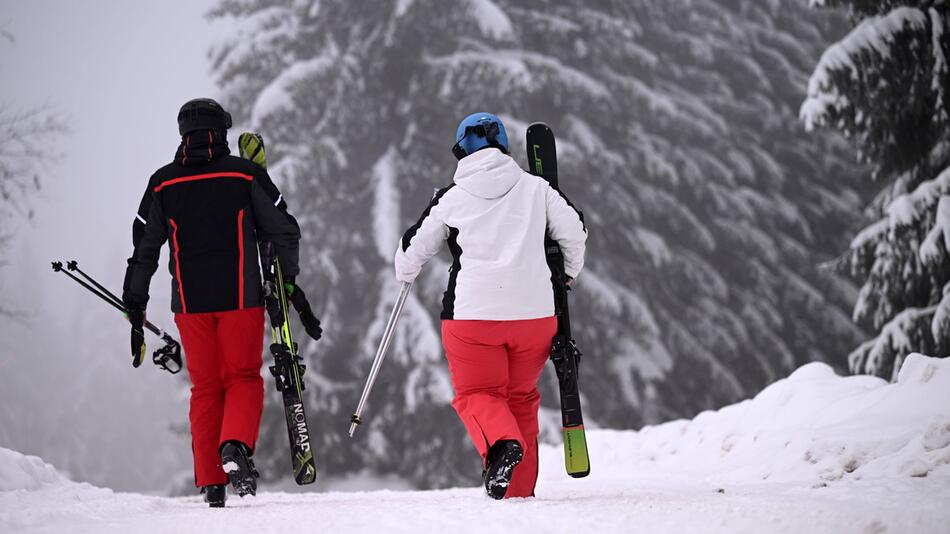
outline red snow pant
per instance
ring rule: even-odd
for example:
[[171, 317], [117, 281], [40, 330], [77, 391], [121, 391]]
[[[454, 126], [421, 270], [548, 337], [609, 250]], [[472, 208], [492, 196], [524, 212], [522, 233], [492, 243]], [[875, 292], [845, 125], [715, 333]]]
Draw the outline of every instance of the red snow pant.
[[517, 440], [525, 452], [522, 461], [516, 468], [505, 497], [532, 497], [538, 474], [537, 442], [540, 399], [537, 383], [548, 357], [557, 326], [554, 316], [540, 319], [501, 321], [467, 320], [445, 320], [442, 324], [442, 335], [455, 396], [452, 404], [484, 462], [489, 448], [499, 440]]
[[263, 405], [263, 380], [261, 375], [264, 321], [264, 307], [257, 307], [223, 312], [176, 314], [175, 321], [180, 333], [192, 386], [191, 391], [190, 418], [196, 487], [227, 483], [228, 479], [221, 466], [219, 446], [229, 440], [239, 441], [254, 449], [258, 435]]

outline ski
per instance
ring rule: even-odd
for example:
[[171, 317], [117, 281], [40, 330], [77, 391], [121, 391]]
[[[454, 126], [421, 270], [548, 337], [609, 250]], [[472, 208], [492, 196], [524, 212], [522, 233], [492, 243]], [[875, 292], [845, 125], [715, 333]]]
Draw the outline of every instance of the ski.
[[[272, 243], [262, 242], [260, 246], [260, 257], [263, 270], [265, 305], [271, 322], [273, 343], [269, 347], [275, 363], [268, 368], [276, 381], [276, 388], [282, 395], [284, 414], [288, 430], [293, 476], [298, 486], [315, 482], [316, 472], [308, 423], [303, 396], [305, 386], [302, 378], [306, 368], [298, 354], [298, 344], [294, 342], [290, 324], [289, 301], [281, 267]], [[266, 168], [266, 155], [262, 135], [245, 131], [239, 138], [239, 152], [242, 157]]]
[[[558, 328], [552, 343], [550, 358], [554, 366], [559, 387], [566, 471], [571, 477], [580, 478], [589, 475], [589, 460], [578, 386], [578, 365], [581, 355], [572, 336], [570, 322], [567, 277], [564, 271], [563, 255], [556, 241], [546, 236], [545, 243], [546, 258], [551, 271]], [[553, 188], [558, 188], [556, 149], [554, 133], [548, 125], [539, 122], [529, 125], [526, 134], [527, 154], [530, 172], [545, 179]]]
[[288, 430], [293, 474], [296, 484], [303, 485], [314, 483], [316, 476], [316, 472], [308, 424], [303, 397], [305, 386], [302, 378], [305, 371], [302, 359], [298, 354], [298, 344], [293, 341], [287, 295], [281, 268], [271, 243], [262, 243], [261, 250], [262, 264], [266, 266], [264, 270], [264, 291], [266, 308], [271, 321], [273, 342], [269, 347], [275, 363], [268, 368], [276, 381], [277, 390], [282, 394], [284, 413]]

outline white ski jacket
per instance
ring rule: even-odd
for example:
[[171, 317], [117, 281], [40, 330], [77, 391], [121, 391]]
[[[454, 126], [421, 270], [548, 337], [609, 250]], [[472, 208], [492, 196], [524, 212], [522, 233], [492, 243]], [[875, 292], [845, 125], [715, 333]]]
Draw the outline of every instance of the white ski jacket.
[[575, 278], [583, 267], [587, 233], [582, 214], [571, 205], [564, 195], [541, 178], [525, 172], [512, 158], [495, 148], [487, 148], [463, 158], [459, 163], [452, 184], [436, 193], [417, 223], [404, 234], [395, 256], [396, 278], [404, 282], [412, 282], [429, 259], [439, 251], [443, 242], [447, 240], [453, 259], [447, 288], [443, 298], [442, 319], [493, 320], [515, 320], [540, 318], [555, 315], [550, 269], [546, 263], [544, 243], [546, 229], [562, 248], [566, 275]]

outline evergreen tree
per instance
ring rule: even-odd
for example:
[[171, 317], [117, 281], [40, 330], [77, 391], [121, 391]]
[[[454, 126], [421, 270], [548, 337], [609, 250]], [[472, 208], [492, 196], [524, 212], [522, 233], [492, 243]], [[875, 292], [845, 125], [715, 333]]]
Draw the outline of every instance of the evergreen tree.
[[808, 96], [801, 108], [801, 116], [809, 130], [821, 125], [835, 127], [856, 143], [860, 160], [870, 165], [872, 179], [885, 184], [865, 212], [873, 222], [856, 236], [838, 265], [864, 283], [853, 310], [854, 319], [876, 330], [877, 336], [854, 349], [848, 359], [853, 372], [896, 378], [903, 357], [914, 351], [944, 356], [950, 348], [950, 262], [947, 252], [950, 241], [950, 125], [946, 101], [950, 78], [946, 60], [950, 50], [950, 5], [941, 0], [899, 1], [830, 1], [812, 0], [811, 4], [847, 7], [855, 26], [850, 33], [825, 51], [809, 82]]
[[[312, 357], [308, 380], [320, 468], [332, 473], [364, 469], [399, 473], [426, 487], [475, 482], [481, 469], [449, 404], [452, 394], [442, 353], [437, 312], [449, 265], [444, 256], [429, 263], [413, 290], [358, 438], [363, 446], [344, 447], [345, 430], [396, 292], [391, 260], [402, 231], [419, 216], [435, 188], [449, 184], [456, 165], [450, 151], [458, 119], [477, 110], [493, 111], [506, 121], [514, 156], [525, 166], [523, 136], [527, 123], [544, 119], [557, 132], [562, 188], [585, 213], [590, 232], [587, 266], [573, 294], [574, 330], [584, 353], [580, 386], [591, 424], [625, 428], [687, 415], [742, 398], [809, 360], [832, 361], [864, 337], [846, 314], [857, 290], [846, 278], [815, 268], [843, 247], [862, 200], [847, 145], [828, 134], [822, 147], [801, 132], [794, 117], [812, 64], [843, 25], [793, 2], [742, 0], [651, 2], [559, 0], [536, 5], [506, 0], [360, 2], [283, 0], [224, 0], [212, 15], [240, 28], [211, 51], [225, 103], [238, 119], [268, 136], [272, 169], [302, 226], [302, 280], [326, 324], [325, 340], [301, 348]], [[262, 446], [264, 467], [285, 471], [283, 423], [271, 413]], [[552, 371], [543, 380], [543, 428], [559, 428]]]

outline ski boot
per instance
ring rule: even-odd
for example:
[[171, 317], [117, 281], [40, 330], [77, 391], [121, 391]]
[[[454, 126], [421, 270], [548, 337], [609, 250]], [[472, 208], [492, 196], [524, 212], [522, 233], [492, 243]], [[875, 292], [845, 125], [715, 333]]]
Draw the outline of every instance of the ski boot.
[[220, 452], [223, 469], [227, 475], [232, 486], [241, 498], [247, 495], [256, 495], [257, 479], [259, 475], [250, 457], [249, 447], [238, 441], [227, 441], [221, 447]]
[[226, 486], [223, 484], [218, 484], [201, 487], [201, 492], [204, 496], [204, 501], [212, 508], [221, 508], [225, 507], [226, 497]]
[[521, 461], [523, 457], [523, 450], [516, 440], [503, 440], [495, 443], [489, 450], [487, 454], [487, 465], [482, 475], [487, 493], [492, 499], [503, 499], [507, 492], [514, 469]]

